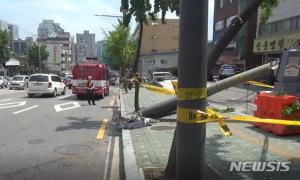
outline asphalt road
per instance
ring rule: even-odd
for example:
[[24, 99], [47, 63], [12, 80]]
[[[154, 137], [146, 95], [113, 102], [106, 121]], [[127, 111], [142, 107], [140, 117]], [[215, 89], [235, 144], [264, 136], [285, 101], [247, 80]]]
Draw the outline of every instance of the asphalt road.
[[[118, 171], [115, 167], [119, 167], [119, 154], [114, 152], [118, 152], [118, 137], [108, 136], [109, 124], [113, 117], [113, 109], [109, 108], [115, 100], [116, 89], [111, 88], [110, 95], [100, 100], [96, 101], [97, 106], [89, 106], [86, 100], [78, 100], [69, 90], [65, 96], [49, 97], [37, 97], [29, 98], [24, 90], [16, 90], [0, 89], [0, 180], [17, 180], [24, 179], [28, 180], [39, 179], [43, 180], [76, 179], [84, 180], [103, 179], [114, 179], [111, 175], [119, 176]], [[115, 174], [109, 173], [113, 170]]]

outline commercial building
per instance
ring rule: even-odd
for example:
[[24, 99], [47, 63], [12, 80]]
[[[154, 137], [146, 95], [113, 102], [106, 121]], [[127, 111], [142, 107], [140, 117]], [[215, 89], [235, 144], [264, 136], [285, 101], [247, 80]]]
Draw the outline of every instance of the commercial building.
[[0, 21], [0, 30], [2, 31], [6, 31], [4, 30], [8, 31], [8, 27], [9, 23], [7, 21], [1, 20]]
[[[179, 33], [179, 19], [166, 19], [166, 23], [164, 24], [159, 20], [155, 21], [151, 21], [147, 24], [144, 24], [143, 29], [143, 34], [141, 46], [140, 63], [139, 70], [142, 76], [148, 77], [154, 71], [162, 70], [170, 72], [176, 74], [177, 65], [178, 59]], [[137, 26], [134, 32], [133, 37], [137, 39], [139, 35], [140, 26]]]
[[82, 33], [84, 34], [77, 33], [76, 36], [76, 40], [77, 62], [79, 63], [84, 61], [86, 57], [96, 57], [96, 47], [95, 38], [95, 34], [88, 33], [90, 32], [86, 30]]
[[[261, 54], [263, 58], [263, 62], [266, 63], [270, 61], [279, 59], [281, 54], [282, 50], [286, 48], [292, 48], [300, 39], [300, 0], [290, 0], [286, 1], [284, 0], [280, 0], [280, 4], [274, 9], [272, 15], [269, 19], [267, 23], [258, 26], [257, 37], [254, 42], [254, 53]], [[258, 16], [258, 23], [260, 19], [260, 15]]]
[[[261, 60], [259, 56], [253, 53], [253, 42], [256, 36], [257, 15], [256, 11], [253, 16], [251, 16], [247, 22], [237, 35], [231, 42], [224, 51], [221, 57], [218, 59], [217, 64], [241, 64], [247, 68], [251, 68], [261, 64]], [[213, 44], [217, 43], [228, 28], [234, 18], [250, 4], [255, 0], [215, 0], [214, 27], [213, 40]]]
[[24, 40], [20, 39], [16, 40], [13, 41], [13, 47], [14, 53], [20, 57], [21, 56], [28, 55], [28, 49], [31, 45], [32, 47], [33, 42], [33, 38], [32, 37], [28, 37]]
[[64, 32], [64, 29], [61, 28], [59, 23], [55, 23], [54, 20], [47, 19], [49, 20], [43, 20], [42, 23], [39, 24], [38, 31], [38, 38], [39, 38], [56, 37], [58, 33], [60, 33]]
[[45, 45], [46, 49], [49, 54], [48, 59], [43, 61], [44, 66], [47, 67], [48, 72], [62, 72], [60, 71], [66, 72], [70, 72], [72, 63], [73, 63], [72, 59], [71, 44], [71, 40], [70, 33], [68, 32], [58, 32], [55, 37], [45, 37], [37, 38], [37, 43], [40, 45]]

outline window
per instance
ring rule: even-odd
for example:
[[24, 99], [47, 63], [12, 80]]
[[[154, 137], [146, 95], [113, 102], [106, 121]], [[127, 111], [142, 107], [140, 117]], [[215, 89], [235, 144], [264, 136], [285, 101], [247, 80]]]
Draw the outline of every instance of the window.
[[151, 52], [157, 52], [159, 50], [155, 49], [151, 49]]
[[291, 29], [292, 31], [297, 29], [297, 18], [299, 17], [295, 17], [291, 19]]
[[219, 0], [219, 6], [221, 9], [224, 5], [224, 0]]
[[161, 64], [166, 64], [167, 66], [168, 62], [168, 61], [164, 59], [161, 59]]
[[48, 82], [48, 76], [38, 75], [34, 75], [30, 77], [29, 81], [35, 81], [44, 82]]
[[61, 81], [60, 77], [56, 76], [51, 76], [51, 80], [54, 82], [61, 82]]
[[261, 24], [260, 31], [260, 35], [262, 35], [262, 36], [271, 34], [271, 24], [263, 24], [262, 26]]
[[158, 39], [158, 36], [154, 35], [152, 35], [152, 39]]
[[291, 23], [291, 19], [288, 19], [280, 21], [277, 23], [277, 31], [278, 33], [283, 32], [288, 32], [290, 31]]

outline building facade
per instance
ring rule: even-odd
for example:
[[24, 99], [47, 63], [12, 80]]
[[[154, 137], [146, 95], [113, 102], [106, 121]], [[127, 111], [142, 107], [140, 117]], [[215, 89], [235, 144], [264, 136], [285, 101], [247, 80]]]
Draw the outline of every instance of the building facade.
[[8, 27], [9, 23], [7, 21], [1, 20], [0, 21], [0, 30], [2, 31], [6, 31], [4, 30], [8, 31]]
[[[224, 51], [220, 58], [218, 59], [217, 64], [240, 64], [244, 65], [247, 69], [252, 68], [262, 63], [260, 57], [253, 53], [253, 42], [256, 36], [257, 15], [256, 11], [253, 16], [251, 16], [247, 22], [234, 39], [230, 43]], [[213, 44], [215, 44], [219, 41], [230, 25], [233, 19], [240, 13], [250, 4], [255, 0], [215, 0], [214, 23]]]
[[[141, 46], [140, 63], [139, 70], [142, 75], [147, 77], [154, 71], [164, 70], [173, 73], [175, 69], [177, 69], [178, 56], [179, 38], [179, 19], [166, 19], [166, 23], [164, 24], [159, 20], [155, 21], [151, 21], [147, 24], [144, 24], [143, 29], [143, 34]], [[139, 27], [138, 25], [134, 32], [133, 36], [136, 40], [139, 35]]]
[[31, 37], [26, 37], [26, 39], [24, 40], [20, 39], [16, 40], [13, 41], [13, 45], [14, 53], [20, 57], [21, 56], [28, 55], [28, 48], [33, 45], [33, 38]]
[[92, 34], [88, 31], [84, 31], [83, 34], [77, 33], [76, 36], [76, 42], [77, 62], [79, 62], [79, 63], [84, 61], [86, 57], [96, 57], [96, 47], [95, 38], [95, 34], [92, 33]]
[[46, 49], [49, 54], [49, 56], [47, 60], [43, 60], [43, 63], [47, 68], [49, 72], [59, 72], [61, 71], [66, 72], [70, 72], [72, 64], [73, 64], [72, 55], [71, 39], [70, 34], [69, 32], [58, 32], [55, 37], [42, 37], [37, 39], [37, 43], [40, 45], [45, 45]]
[[[263, 62], [266, 63], [270, 61], [279, 59], [281, 55], [282, 50], [286, 48], [293, 48], [300, 40], [300, 0], [292, 0], [284, 1], [286, 0], [281, 0], [279, 5], [273, 11], [272, 15], [269, 19], [267, 23], [258, 26], [257, 37], [254, 42], [254, 53], [261, 54], [263, 58]], [[260, 19], [260, 15], [258, 16], [258, 23]]]
[[54, 20], [47, 19], [49, 20], [43, 20], [42, 23], [39, 24], [38, 31], [38, 38], [39, 38], [56, 37], [58, 33], [60, 33], [64, 32], [64, 29], [61, 28], [59, 23], [55, 23]]

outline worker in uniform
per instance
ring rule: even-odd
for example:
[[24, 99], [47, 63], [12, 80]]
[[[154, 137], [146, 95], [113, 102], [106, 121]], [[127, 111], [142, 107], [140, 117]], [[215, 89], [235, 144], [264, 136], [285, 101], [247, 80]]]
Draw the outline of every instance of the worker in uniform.
[[92, 81], [92, 77], [90, 76], [88, 76], [87, 86], [86, 84], [88, 91], [88, 104], [91, 105], [91, 101], [92, 101], [92, 105], [97, 105], [95, 104], [94, 93], [94, 85]]

